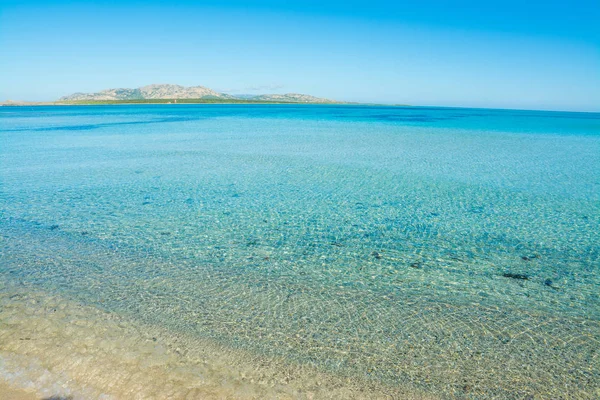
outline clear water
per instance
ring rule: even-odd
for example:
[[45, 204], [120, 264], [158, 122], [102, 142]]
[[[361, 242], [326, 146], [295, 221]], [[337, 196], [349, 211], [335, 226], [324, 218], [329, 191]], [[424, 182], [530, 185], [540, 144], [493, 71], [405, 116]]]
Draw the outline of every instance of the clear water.
[[156, 105], [142, 106], [0, 107], [0, 373], [5, 380], [45, 395], [67, 394], [79, 398], [243, 398], [431, 398], [597, 398], [600, 394], [600, 114], [468, 109], [341, 106]]

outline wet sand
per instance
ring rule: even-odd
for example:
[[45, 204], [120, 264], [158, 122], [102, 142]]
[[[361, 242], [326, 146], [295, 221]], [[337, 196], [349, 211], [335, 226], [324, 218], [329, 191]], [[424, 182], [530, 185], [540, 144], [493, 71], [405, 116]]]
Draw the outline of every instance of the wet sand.
[[36, 396], [33, 392], [21, 389], [15, 388], [4, 381], [0, 380], [0, 397], [4, 400], [36, 400], [41, 399]]
[[[0, 285], [0, 318], [5, 322], [0, 328], [0, 373], [11, 382], [0, 385], [0, 398], [21, 400], [66, 398], [79, 399], [129, 399], [134, 394], [137, 399], [158, 398], [189, 399], [354, 399], [363, 398], [384, 399], [389, 398], [428, 399], [433, 397], [418, 393], [411, 388], [386, 387], [373, 382], [339, 377], [298, 365], [290, 365], [276, 358], [267, 358], [223, 348], [217, 344], [180, 335], [174, 336], [161, 329], [137, 323], [117, 315], [79, 304], [62, 297], [31, 291], [18, 285]], [[19, 387], [32, 391], [15, 389]]]

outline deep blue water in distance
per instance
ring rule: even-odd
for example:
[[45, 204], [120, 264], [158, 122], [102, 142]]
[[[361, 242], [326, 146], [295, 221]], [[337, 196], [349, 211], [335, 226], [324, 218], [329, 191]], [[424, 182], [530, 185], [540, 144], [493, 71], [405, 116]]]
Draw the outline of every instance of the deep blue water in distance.
[[[86, 306], [163, 331], [165, 344], [186, 334], [187, 340], [173, 362], [186, 366], [189, 376], [198, 377], [190, 354], [210, 342], [223, 351], [239, 352], [267, 364], [313, 369], [335, 379], [369, 383], [372, 392], [336, 392], [338, 397], [360, 398], [383, 387], [445, 398], [593, 398], [600, 393], [598, 346], [600, 338], [600, 114], [556, 112], [418, 107], [277, 105], [136, 105], [104, 106], [0, 107], [0, 275], [6, 284], [0, 287], [7, 309], [17, 309], [15, 291]], [[22, 343], [0, 346], [0, 372], [18, 382], [39, 382]], [[254, 380], [237, 379], [227, 390], [246, 390], [247, 395], [303, 398], [299, 391], [282, 394], [289, 383], [273, 379], [273, 385], [253, 389]], [[39, 343], [38, 368], [74, 374]], [[318, 398], [327, 398], [328, 386], [298, 377], [295, 384]], [[80, 379], [73, 395], [103, 384]], [[191, 391], [193, 378], [185, 378], [176, 397]], [[81, 331], [80, 342], [92, 336], [101, 342], [102, 333]], [[201, 384], [219, 386], [224, 378], [217, 374]], [[137, 390], [123, 383], [116, 395]], [[151, 357], [133, 352], [132, 360]], [[74, 340], [56, 334], [53, 340]]]

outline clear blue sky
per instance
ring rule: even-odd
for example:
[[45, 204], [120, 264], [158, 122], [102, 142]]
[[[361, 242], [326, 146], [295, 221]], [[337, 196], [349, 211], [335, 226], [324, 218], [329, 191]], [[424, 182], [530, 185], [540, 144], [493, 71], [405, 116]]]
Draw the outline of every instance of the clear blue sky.
[[0, 99], [51, 100], [76, 91], [86, 92], [118, 87], [136, 87], [152, 83], [174, 83], [184, 85], [201, 85], [232, 93], [297, 92], [350, 101], [433, 105], [600, 111], [600, 0], [506, 0], [491, 2], [468, 0], [449, 1], [435, 0], [411, 1], [278, 1], [272, 0], [244, 1], [56, 1], [0, 0]]

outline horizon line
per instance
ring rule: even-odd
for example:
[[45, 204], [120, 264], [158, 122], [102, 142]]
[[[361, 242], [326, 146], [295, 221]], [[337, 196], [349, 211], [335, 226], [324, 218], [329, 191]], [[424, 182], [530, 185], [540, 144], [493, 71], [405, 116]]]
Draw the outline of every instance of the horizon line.
[[[357, 107], [362, 106], [379, 107], [426, 108], [460, 109], [483, 110], [512, 111], [529, 111], [569, 113], [600, 114], [600, 109], [592, 110], [556, 109], [532, 108], [526, 108], [495, 106], [484, 107], [480, 106], [452, 105], [418, 104], [406, 104], [386, 102], [335, 101], [331, 103], [311, 103], [266, 101], [253, 103], [239, 103], [223, 101], [224, 102], [204, 103], [200, 102], [196, 103], [127, 103], [125, 102], [119, 103], [119, 100], [106, 100], [104, 101], [116, 103], [96, 104], [91, 103], [87, 104], [83, 101], [77, 104], [62, 103], [58, 100], [44, 101], [14, 100], [9, 99], [0, 102], [0, 106], [5, 107], [47, 106], [137, 106], [141, 105], [150, 106], [185, 106], [200, 105], [207, 106], [230, 105], [249, 106], [247, 105], [266, 106], [272, 105], [295, 106], [334, 106]], [[177, 99], [163, 98], [165, 99], [151, 99], [154, 100], [183, 100]], [[269, 93], [263, 93], [256, 96], [264, 95]], [[183, 99], [186, 100], [197, 100], [195, 99]]]

